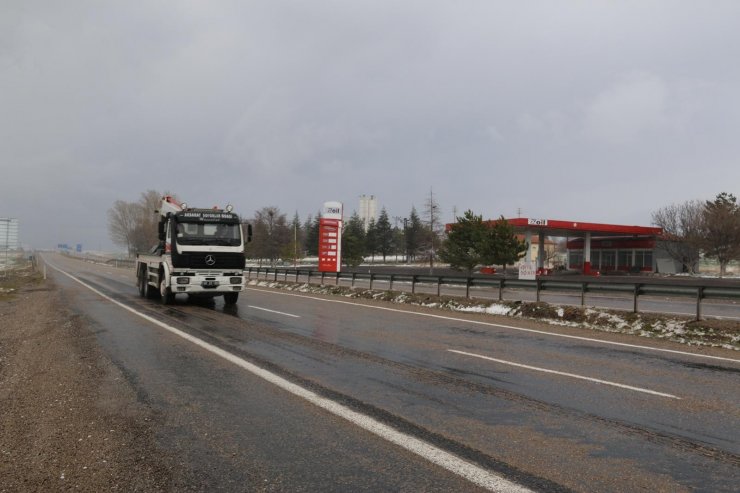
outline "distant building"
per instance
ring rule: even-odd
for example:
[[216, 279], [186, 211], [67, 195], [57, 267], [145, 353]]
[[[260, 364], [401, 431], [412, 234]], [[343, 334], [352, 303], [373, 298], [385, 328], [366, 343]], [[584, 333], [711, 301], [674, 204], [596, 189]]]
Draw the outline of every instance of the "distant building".
[[363, 222], [366, 233], [367, 231], [371, 220], [377, 220], [377, 200], [374, 195], [367, 196], [365, 195], [361, 195], [359, 205], [359, 217]]
[[17, 218], [0, 218], [0, 250], [4, 251], [7, 250], [20, 250], [19, 233], [19, 223]]

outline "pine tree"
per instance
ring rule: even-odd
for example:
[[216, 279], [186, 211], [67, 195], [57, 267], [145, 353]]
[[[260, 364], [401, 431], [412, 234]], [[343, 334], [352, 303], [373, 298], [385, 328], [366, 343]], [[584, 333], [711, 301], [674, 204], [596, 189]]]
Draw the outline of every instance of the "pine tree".
[[443, 261], [449, 263], [452, 268], [459, 270], [466, 270], [469, 276], [475, 267], [483, 262], [484, 258], [490, 254], [491, 246], [489, 242], [492, 237], [488, 232], [488, 228], [480, 215], [476, 215], [469, 209], [462, 217], [458, 217], [456, 221], [451, 227], [438, 253]]
[[305, 226], [305, 239], [304, 248], [309, 256], [318, 256], [319, 244], [319, 234], [321, 215], [320, 210], [315, 217], [309, 223], [310, 215]]
[[342, 233], [342, 260], [347, 266], [355, 267], [361, 264], [364, 258], [365, 252], [365, 232], [363, 222], [356, 211], [355, 211], [345, 226]]
[[382, 254], [384, 264], [386, 260], [386, 256], [392, 252], [393, 248], [393, 232], [386, 209], [383, 207], [376, 224], [375, 239], [377, 250]]
[[407, 223], [406, 221], [405, 235], [406, 253], [408, 258], [412, 261], [416, 259], [416, 254], [422, 246], [423, 224], [414, 206], [412, 208]]
[[370, 218], [365, 236], [365, 253], [371, 257], [371, 262], [374, 262], [374, 257], [378, 250], [378, 235], [377, 224], [375, 218]]
[[516, 238], [514, 228], [505, 219], [502, 215], [487, 231], [487, 237], [484, 243], [487, 247], [487, 249], [482, 257], [482, 263], [493, 265], [502, 265], [504, 274], [505, 275], [507, 265], [513, 264], [521, 258], [527, 250], [528, 246], [526, 242]]
[[304, 233], [302, 227], [298, 213], [296, 212], [291, 222], [288, 226], [290, 239], [283, 247], [281, 258], [290, 260], [294, 262], [294, 265], [303, 255], [303, 250], [301, 246], [303, 242]]

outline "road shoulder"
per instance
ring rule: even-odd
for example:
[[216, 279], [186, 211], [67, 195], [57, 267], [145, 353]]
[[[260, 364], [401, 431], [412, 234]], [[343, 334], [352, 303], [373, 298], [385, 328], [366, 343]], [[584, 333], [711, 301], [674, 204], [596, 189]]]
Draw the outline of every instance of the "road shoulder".
[[3, 491], [49, 491], [67, 489], [83, 491], [122, 490], [167, 490], [173, 475], [155, 444], [153, 429], [156, 419], [149, 407], [139, 401], [133, 388], [119, 370], [99, 349], [93, 329], [86, 320], [66, 308], [61, 294], [50, 280], [22, 285], [14, 295], [0, 300], [0, 461], [0, 475], [3, 479]]

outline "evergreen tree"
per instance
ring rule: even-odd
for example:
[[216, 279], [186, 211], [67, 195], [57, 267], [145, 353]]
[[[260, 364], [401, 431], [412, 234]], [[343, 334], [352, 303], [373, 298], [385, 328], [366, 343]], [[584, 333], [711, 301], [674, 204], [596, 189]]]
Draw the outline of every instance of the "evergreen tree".
[[423, 238], [422, 238], [424, 229], [423, 224], [415, 208], [413, 205], [409, 217], [406, 222], [405, 235], [406, 254], [411, 261], [415, 260], [417, 252], [421, 249]]
[[312, 221], [307, 220], [305, 227], [305, 232], [306, 230], [304, 247], [308, 256], [318, 256], [320, 223], [321, 217], [321, 212], [319, 211]]
[[365, 251], [365, 232], [363, 222], [356, 210], [344, 227], [342, 235], [342, 260], [347, 266], [355, 267], [361, 264], [364, 259]]
[[457, 218], [456, 223], [452, 225], [438, 253], [440, 258], [445, 262], [449, 263], [452, 268], [459, 270], [466, 270], [469, 276], [475, 267], [482, 263], [486, 256], [490, 256], [492, 235], [488, 234], [489, 229], [483, 221], [482, 216], [476, 215], [469, 209], [463, 216]]
[[507, 265], [513, 264], [521, 258], [527, 250], [528, 246], [526, 242], [516, 238], [513, 226], [506, 221], [503, 216], [501, 216], [492, 226], [488, 228], [485, 241], [486, 249], [481, 259], [483, 263], [491, 265], [502, 265], [504, 274], [505, 275]]
[[289, 230], [290, 241], [284, 245], [281, 258], [293, 261], [295, 264], [303, 255], [303, 251], [301, 247], [303, 240], [304, 234], [298, 213], [296, 212], [291, 222], [288, 226]]
[[372, 260], [370, 261], [373, 262], [374, 260], [374, 256], [378, 250], [378, 233], [377, 224], [374, 218], [370, 218], [368, 225], [367, 231], [365, 237], [365, 250], [366, 254], [371, 256]]
[[382, 254], [384, 264], [386, 260], [386, 256], [392, 252], [393, 248], [393, 232], [386, 209], [383, 207], [376, 224], [375, 238], [376, 246], [376, 251], [378, 251]]

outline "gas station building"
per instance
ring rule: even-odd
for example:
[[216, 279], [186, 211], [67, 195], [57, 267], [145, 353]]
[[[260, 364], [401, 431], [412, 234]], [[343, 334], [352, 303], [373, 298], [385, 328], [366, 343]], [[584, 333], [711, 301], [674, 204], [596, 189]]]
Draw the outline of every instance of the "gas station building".
[[[657, 260], [661, 253], [656, 250], [657, 239], [662, 235], [662, 229], [657, 227], [631, 226], [545, 219], [517, 218], [505, 220], [515, 228], [516, 234], [522, 234], [530, 248], [524, 259], [531, 259], [536, 256], [538, 270], [543, 269], [546, 256], [544, 250], [545, 236], [567, 238], [567, 270], [580, 270], [583, 274], [602, 273], [615, 271], [630, 272], [657, 272]], [[535, 245], [538, 249], [537, 255], [532, 255]]]

